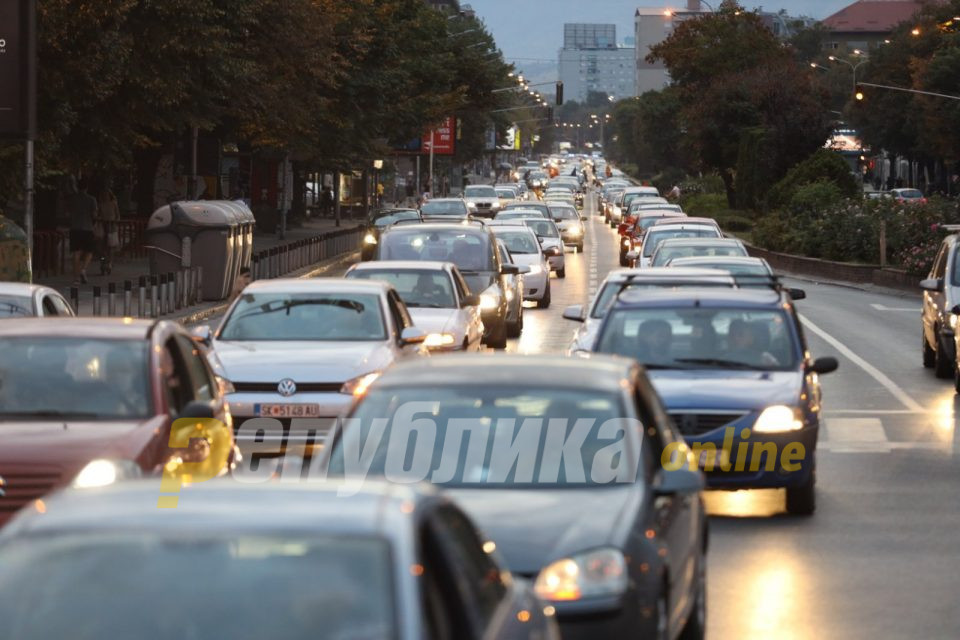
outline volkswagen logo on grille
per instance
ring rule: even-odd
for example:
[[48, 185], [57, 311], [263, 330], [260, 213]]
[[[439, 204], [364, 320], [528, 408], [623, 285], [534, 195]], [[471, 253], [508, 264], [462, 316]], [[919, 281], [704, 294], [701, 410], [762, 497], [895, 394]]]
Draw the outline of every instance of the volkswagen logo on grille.
[[297, 389], [296, 383], [291, 378], [287, 378], [280, 381], [277, 388], [279, 394], [284, 397], [291, 397], [296, 393]]

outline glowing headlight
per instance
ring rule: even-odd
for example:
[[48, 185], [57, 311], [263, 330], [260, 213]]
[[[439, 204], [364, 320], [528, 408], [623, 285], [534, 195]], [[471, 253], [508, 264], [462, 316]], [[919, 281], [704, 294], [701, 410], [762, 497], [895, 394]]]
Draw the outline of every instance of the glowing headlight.
[[436, 348], [452, 346], [457, 341], [454, 335], [447, 333], [431, 333], [426, 338], [424, 343], [427, 348]]
[[376, 371], [352, 379], [344, 383], [340, 390], [340, 393], [351, 395], [358, 397], [365, 395], [370, 386], [381, 374]]
[[957, 314], [950, 313], [948, 316], [948, 324], [950, 328], [955, 330], [957, 328], [958, 318]]
[[364, 241], [363, 239], [364, 244], [372, 245], [376, 245], [378, 242], [376, 236], [371, 233], [365, 234]]
[[580, 227], [575, 225], [567, 229], [571, 236], [572, 235], [576, 236], [581, 235], [582, 231]]
[[538, 596], [548, 601], [572, 601], [587, 597], [619, 595], [626, 590], [628, 580], [624, 555], [617, 549], [601, 549], [595, 551], [557, 561], [542, 570], [536, 579], [535, 590]]
[[783, 405], [775, 405], [767, 408], [760, 414], [755, 423], [753, 429], [754, 433], [779, 433], [802, 430], [803, 426], [803, 417], [799, 409], [790, 407]]
[[486, 293], [481, 295], [481, 301], [480, 308], [483, 310], [490, 310], [497, 309], [500, 304], [500, 300], [498, 295]]
[[629, 247], [630, 245], [630, 239], [626, 237], [625, 236], [622, 240], [622, 245], [625, 247]]
[[543, 272], [543, 269], [541, 265], [529, 265], [530, 270], [528, 275], [537, 275]]
[[75, 488], [85, 489], [109, 486], [119, 481], [140, 477], [142, 473], [141, 468], [132, 461], [126, 460], [96, 459], [87, 464], [75, 478], [72, 485]]

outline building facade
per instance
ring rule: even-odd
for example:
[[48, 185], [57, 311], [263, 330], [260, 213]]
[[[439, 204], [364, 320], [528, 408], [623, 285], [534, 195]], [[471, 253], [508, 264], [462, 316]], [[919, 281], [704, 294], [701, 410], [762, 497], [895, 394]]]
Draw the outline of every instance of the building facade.
[[635, 48], [617, 46], [616, 26], [612, 24], [565, 24], [564, 29], [564, 44], [559, 53], [559, 78], [564, 84], [565, 100], [585, 102], [590, 92], [600, 92], [621, 99], [635, 95]]

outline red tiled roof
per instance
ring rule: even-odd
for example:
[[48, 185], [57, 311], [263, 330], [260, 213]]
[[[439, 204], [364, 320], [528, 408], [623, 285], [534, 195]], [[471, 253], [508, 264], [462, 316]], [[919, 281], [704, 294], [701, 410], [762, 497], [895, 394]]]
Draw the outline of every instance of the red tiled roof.
[[859, 0], [825, 19], [823, 23], [830, 31], [839, 32], [889, 33], [899, 23], [909, 19], [922, 7], [923, 2], [915, 0]]

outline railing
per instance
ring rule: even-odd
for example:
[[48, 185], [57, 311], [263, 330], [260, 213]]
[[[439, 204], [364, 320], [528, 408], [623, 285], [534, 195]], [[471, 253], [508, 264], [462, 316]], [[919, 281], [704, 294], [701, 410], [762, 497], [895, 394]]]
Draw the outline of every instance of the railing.
[[250, 267], [253, 280], [279, 277], [289, 273], [357, 249], [362, 235], [361, 227], [323, 233], [317, 236], [261, 251], [253, 255]]
[[144, 247], [144, 233], [146, 228], [147, 220], [143, 219], [122, 219], [117, 222], [117, 227], [119, 243], [119, 248], [116, 250], [119, 255], [130, 257], [145, 257], [147, 253]]
[[35, 276], [44, 277], [59, 275], [65, 272], [68, 261], [67, 250], [67, 235], [57, 230], [41, 230], [34, 232], [32, 266]]

